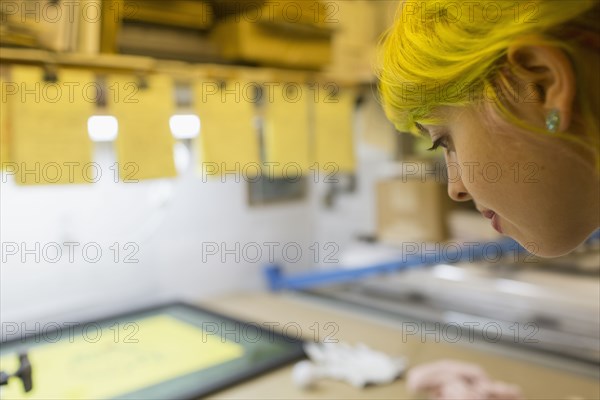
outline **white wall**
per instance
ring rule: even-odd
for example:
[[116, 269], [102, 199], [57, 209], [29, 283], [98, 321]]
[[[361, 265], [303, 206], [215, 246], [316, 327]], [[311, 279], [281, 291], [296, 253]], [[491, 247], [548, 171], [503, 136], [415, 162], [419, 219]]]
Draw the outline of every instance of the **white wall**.
[[[42, 186], [17, 186], [11, 178], [3, 177], [0, 209], [3, 256], [0, 272], [0, 314], [3, 322], [40, 321], [59, 321], [77, 314], [89, 316], [154, 302], [165, 297], [199, 298], [235, 290], [262, 287], [263, 281], [260, 272], [269, 258], [266, 247], [260, 261], [248, 262], [228, 254], [223, 262], [218, 254], [208, 257], [202, 262], [203, 242], [226, 242], [229, 249], [255, 242], [262, 248], [264, 242], [297, 243], [303, 248], [307, 248], [312, 229], [308, 201], [300, 201], [274, 206], [249, 209], [246, 203], [246, 183], [230, 179], [225, 183], [218, 181], [203, 182], [191, 166], [176, 179], [150, 181], [126, 184], [114, 182], [109, 169], [112, 161], [104, 149], [95, 157], [104, 174], [98, 183], [88, 185]], [[66, 242], [81, 243], [74, 251], [74, 263], [69, 260], [68, 247], [63, 247], [61, 260], [53, 264], [57, 249], [52, 243], [62, 244]], [[81, 251], [86, 243], [93, 243], [102, 249], [102, 259], [92, 264], [95, 252], [90, 249], [87, 261]], [[126, 243], [132, 243], [139, 249], [134, 256], [138, 263], [124, 263], [125, 256], [137, 248], [122, 249]], [[38, 261], [35, 254], [28, 254], [22, 261], [23, 242], [28, 249], [34, 249], [39, 242]], [[121, 251], [115, 263], [112, 247], [115, 242], [120, 244]], [[19, 253], [12, 255], [8, 252], [11, 243], [16, 243]], [[299, 268], [307, 263], [301, 260], [290, 266]]]

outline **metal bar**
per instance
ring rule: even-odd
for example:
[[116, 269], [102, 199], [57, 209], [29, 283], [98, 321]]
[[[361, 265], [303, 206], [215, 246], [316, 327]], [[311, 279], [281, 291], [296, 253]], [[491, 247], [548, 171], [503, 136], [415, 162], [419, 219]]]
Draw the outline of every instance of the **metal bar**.
[[415, 254], [403, 255], [402, 259], [358, 268], [339, 268], [327, 270], [320, 270], [287, 275], [279, 265], [270, 265], [265, 267], [264, 271], [269, 287], [273, 291], [288, 289], [293, 290], [307, 289], [312, 287], [323, 286], [330, 284], [351, 282], [371, 276], [444, 263], [448, 264], [467, 261], [476, 261], [491, 257], [498, 259], [509, 251], [515, 254], [525, 251], [516, 241], [508, 238], [499, 241], [485, 242], [466, 242], [462, 245], [457, 244], [451, 247], [446, 247], [442, 250]]
[[[402, 259], [358, 268], [340, 268], [325, 270], [319, 270], [293, 274], [285, 274], [282, 267], [277, 265], [270, 265], [264, 268], [264, 273], [269, 287], [271, 291], [288, 290], [299, 290], [328, 285], [351, 282], [372, 276], [428, 266], [438, 264], [449, 264], [468, 261], [470, 262], [493, 258], [497, 259], [511, 251], [514, 255], [525, 252], [525, 249], [512, 239], [505, 238], [498, 241], [486, 242], [465, 242], [462, 246], [457, 244], [451, 248], [447, 247], [440, 251], [432, 252], [424, 252], [417, 254], [403, 255]], [[587, 240], [587, 244], [600, 240], [600, 230], [596, 230]]]

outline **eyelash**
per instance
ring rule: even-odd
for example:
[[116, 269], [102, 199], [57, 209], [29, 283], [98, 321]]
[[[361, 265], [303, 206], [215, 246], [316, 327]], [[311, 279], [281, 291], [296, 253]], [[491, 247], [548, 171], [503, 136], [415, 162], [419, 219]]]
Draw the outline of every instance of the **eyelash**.
[[429, 148], [426, 150], [431, 151], [435, 151], [438, 147], [442, 147], [446, 149], [448, 149], [448, 145], [445, 137], [441, 137], [433, 141], [433, 145]]
[[[446, 149], [447, 150], [449, 149], [447, 139], [445, 136], [443, 136], [433, 141], [433, 145], [429, 148], [426, 150], [431, 151], [435, 151], [438, 147], [442, 147]], [[416, 127], [423, 133], [427, 134], [427, 130], [419, 123], [415, 123]]]

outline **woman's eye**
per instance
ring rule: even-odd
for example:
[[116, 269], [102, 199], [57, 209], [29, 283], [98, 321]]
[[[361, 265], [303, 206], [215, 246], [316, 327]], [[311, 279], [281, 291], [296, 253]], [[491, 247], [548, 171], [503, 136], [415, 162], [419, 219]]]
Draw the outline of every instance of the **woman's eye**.
[[438, 147], [442, 147], [446, 149], [448, 149], [448, 145], [445, 137], [441, 137], [433, 141], [433, 145], [428, 149], [426, 150], [431, 151], [433, 151], [437, 149]]

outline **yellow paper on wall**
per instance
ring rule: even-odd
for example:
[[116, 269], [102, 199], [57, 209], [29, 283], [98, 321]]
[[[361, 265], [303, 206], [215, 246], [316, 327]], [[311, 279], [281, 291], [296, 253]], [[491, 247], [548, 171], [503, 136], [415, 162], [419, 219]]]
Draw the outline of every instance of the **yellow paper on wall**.
[[154, 75], [146, 77], [147, 88], [140, 84], [140, 80], [132, 75], [110, 75], [107, 80], [107, 110], [118, 119], [118, 134], [116, 142], [118, 163], [120, 179], [125, 182], [135, 182], [141, 179], [150, 179], [176, 176], [173, 149], [175, 141], [171, 133], [169, 121], [175, 110], [173, 81], [170, 77], [163, 75]]
[[253, 101], [253, 86], [249, 82], [229, 81], [223, 89], [215, 82], [197, 82], [194, 86], [195, 109], [200, 118], [201, 123], [200, 140], [197, 141], [202, 164], [200, 168], [204, 171], [211, 171], [211, 175], [218, 176], [234, 171], [244, 174], [252, 174], [259, 173], [260, 157], [257, 133], [254, 124], [255, 110]]
[[304, 177], [307, 173], [310, 166], [310, 145], [309, 112], [308, 104], [314, 94], [305, 85], [291, 84], [277, 85], [269, 94], [265, 94], [266, 98], [266, 106], [264, 122], [264, 143], [267, 162], [274, 163], [272, 169], [277, 177], [287, 177], [294, 178], [298, 176], [298, 167]]
[[1, 69], [0, 72], [0, 170], [4, 170], [5, 166], [10, 160], [10, 140], [9, 113], [7, 97], [5, 94], [6, 85], [6, 81], [3, 76]]
[[342, 172], [353, 172], [355, 168], [353, 126], [355, 99], [354, 92], [349, 90], [340, 91], [335, 95], [323, 89], [319, 94], [319, 101], [315, 103], [314, 126], [315, 160], [321, 170], [332, 171], [331, 163], [335, 164], [335, 170]]
[[87, 132], [87, 121], [94, 112], [97, 93], [94, 74], [81, 70], [58, 70], [58, 82], [44, 82], [42, 68], [26, 66], [12, 66], [9, 80], [4, 83], [2, 96], [6, 98], [10, 118], [11, 162], [13, 175], [18, 184], [91, 183], [96, 177], [89, 177], [87, 172], [92, 160], [92, 143]]
[[[103, 329], [89, 329], [86, 336], [66, 335], [60, 342], [41, 345], [30, 349], [28, 354], [32, 367], [33, 391], [24, 394], [20, 380], [12, 379], [6, 390], [2, 387], [2, 397], [8, 399], [105, 399], [119, 396], [236, 359], [245, 354], [242, 346], [205, 333], [200, 328], [166, 315], [162, 315], [139, 320], [135, 323], [127, 323]], [[18, 368], [16, 354], [11, 354], [0, 359], [1, 370], [13, 371]]]

